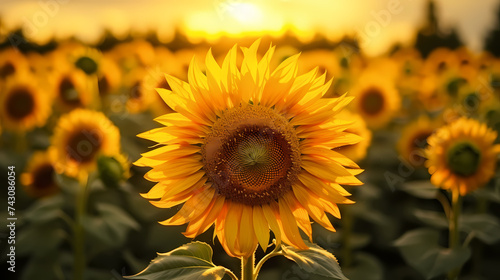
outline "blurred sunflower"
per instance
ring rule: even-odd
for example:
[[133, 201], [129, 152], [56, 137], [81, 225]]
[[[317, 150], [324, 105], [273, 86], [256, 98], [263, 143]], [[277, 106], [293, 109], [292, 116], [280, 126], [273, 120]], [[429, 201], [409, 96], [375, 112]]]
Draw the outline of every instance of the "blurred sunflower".
[[431, 74], [438, 75], [450, 69], [457, 69], [459, 65], [458, 57], [453, 54], [453, 51], [447, 48], [437, 48], [431, 52], [424, 62], [422, 69], [422, 74], [427, 75]]
[[299, 65], [299, 73], [305, 73], [317, 67], [320, 73], [326, 73], [326, 80], [330, 80], [334, 77], [336, 77], [332, 87], [330, 87], [324, 97], [337, 97], [342, 95], [347, 92], [347, 79], [338, 77], [341, 72], [341, 68], [336, 56], [335, 56], [333, 52], [325, 50], [316, 50], [312, 51], [308, 51], [301, 54], [302, 59]]
[[425, 159], [424, 150], [427, 146], [427, 138], [439, 127], [440, 123], [432, 120], [425, 115], [419, 116], [419, 118], [405, 126], [405, 127], [401, 132], [401, 136], [397, 144], [397, 148], [400, 155], [413, 166], [423, 166]]
[[29, 71], [29, 65], [26, 58], [21, 52], [14, 48], [7, 48], [0, 51], [0, 80], [2, 80], [15, 75], [16, 74], [23, 74]]
[[404, 95], [415, 93], [421, 85], [422, 76], [420, 73], [423, 63], [420, 53], [417, 49], [411, 48], [405, 48], [399, 50], [390, 56], [398, 65], [398, 77], [396, 80], [397, 86], [401, 93]]
[[155, 53], [154, 49], [149, 42], [142, 40], [136, 40], [124, 43], [116, 45], [114, 48], [104, 55], [114, 60], [121, 69], [124, 76], [127, 76], [133, 69], [147, 67], [152, 64], [155, 60]]
[[368, 148], [371, 142], [372, 136], [372, 132], [368, 129], [364, 120], [357, 114], [355, 114], [347, 110], [344, 110], [338, 114], [338, 118], [344, 120], [353, 122], [353, 125], [346, 129], [345, 132], [353, 133], [361, 137], [362, 139], [360, 142], [355, 144], [342, 146], [334, 149], [336, 151], [354, 161], [359, 161], [365, 158], [367, 153]]
[[48, 151], [42, 152], [35, 152], [29, 161], [25, 171], [21, 176], [21, 181], [24, 187], [25, 192], [29, 195], [36, 198], [48, 196], [52, 195], [58, 192], [59, 188], [55, 180], [55, 169]]
[[71, 62], [75, 68], [81, 70], [87, 75], [96, 75], [101, 72], [100, 69], [103, 56], [101, 52], [96, 49], [88, 47], [80, 47], [69, 53], [69, 62]]
[[53, 92], [55, 95], [55, 102], [59, 111], [67, 112], [77, 108], [84, 108], [89, 106], [93, 100], [93, 96], [85, 75], [83, 72], [73, 70], [68, 72], [63, 72], [56, 74], [53, 83]]
[[165, 78], [165, 73], [168, 73], [172, 75], [177, 72], [172, 67], [163, 65], [159, 65], [154, 71], [150, 71], [142, 80], [140, 84], [143, 93], [151, 97], [152, 97], [150, 108], [155, 116], [164, 115], [162, 114], [172, 113], [173, 111], [166, 103], [161, 100], [161, 98], [156, 91], [156, 88], [164, 88], [170, 90], [171, 89]]
[[273, 71], [268, 68], [275, 48], [271, 46], [261, 60], [257, 59], [258, 40], [249, 48], [243, 48], [243, 59], [241, 69], [237, 67], [237, 46], [231, 48], [220, 68], [210, 52], [206, 56], [207, 73], [203, 74], [195, 61], [190, 64], [188, 76], [189, 84], [167, 74], [167, 80], [173, 90], [157, 89], [165, 102], [177, 112], [159, 117], [157, 121], [167, 126], [142, 133], [140, 137], [157, 142], [162, 146], [145, 154], [134, 164], [153, 168], [144, 177], [157, 183], [145, 196], [157, 207], [168, 208], [184, 203], [179, 212], [161, 225], [178, 225], [189, 223], [184, 235], [192, 239], [215, 224], [214, 234], [230, 256], [249, 257], [260, 243], [264, 251], [268, 246], [271, 229], [278, 243], [282, 241], [302, 249], [307, 248], [300, 235], [299, 228], [312, 238], [310, 217], [329, 230], [335, 231], [325, 211], [340, 219], [337, 203], [353, 203], [344, 196], [350, 195], [339, 184], [358, 185], [363, 184], [354, 176], [361, 172], [357, 164], [331, 149], [359, 142], [360, 137], [344, 131], [352, 123], [337, 119], [336, 114], [353, 98], [344, 96], [336, 99], [322, 98], [332, 81], [325, 83], [325, 75], [317, 76], [317, 69], [297, 77], [297, 54], [288, 58]]
[[36, 85], [36, 77], [29, 75], [17, 75], [7, 80], [5, 87], [5, 91], [0, 95], [0, 103], [1, 107], [0, 114], [3, 125], [7, 130], [20, 131], [28, 131], [35, 127], [43, 126], [46, 122], [51, 112], [51, 106], [50, 101], [43, 87]]
[[438, 77], [435, 75], [426, 75], [422, 79], [418, 89], [415, 93], [417, 95], [413, 97], [423, 106], [425, 110], [432, 113], [442, 110], [449, 104], [451, 97], [444, 92], [438, 89]]
[[127, 80], [124, 81], [125, 88], [126, 104], [126, 108], [129, 113], [136, 114], [148, 110], [154, 101], [154, 96], [145, 86], [142, 82], [144, 78], [149, 75], [143, 68], [138, 68], [131, 71], [128, 76]]
[[121, 83], [121, 72], [118, 66], [114, 61], [106, 57], [103, 57], [100, 63], [99, 72], [97, 73], [98, 81], [97, 80], [99, 95], [102, 97], [114, 93], [116, 93]]
[[493, 176], [495, 172], [497, 156], [500, 152], [500, 145], [495, 145], [494, 142], [497, 136], [496, 132], [489, 129], [486, 125], [475, 120], [462, 117], [450, 124], [440, 128], [428, 138], [428, 146], [425, 152], [427, 158], [426, 165], [431, 176], [431, 182], [435, 185], [444, 189], [458, 190], [461, 195], [465, 195], [487, 183]]
[[51, 147], [53, 160], [56, 164], [56, 171], [59, 173], [64, 173], [69, 176], [81, 179], [89, 173], [95, 170], [97, 165], [97, 159], [100, 155], [111, 156], [119, 155], [120, 149], [120, 136], [118, 128], [102, 113], [83, 109], [76, 109], [60, 118], [54, 131]]
[[373, 73], [361, 76], [356, 85], [351, 89], [352, 93], [356, 98], [352, 105], [354, 112], [358, 113], [366, 122], [368, 126], [373, 129], [378, 129], [384, 127], [389, 122], [390, 122], [399, 109], [401, 105], [400, 97], [396, 88], [393, 80], [382, 75], [377, 75]]

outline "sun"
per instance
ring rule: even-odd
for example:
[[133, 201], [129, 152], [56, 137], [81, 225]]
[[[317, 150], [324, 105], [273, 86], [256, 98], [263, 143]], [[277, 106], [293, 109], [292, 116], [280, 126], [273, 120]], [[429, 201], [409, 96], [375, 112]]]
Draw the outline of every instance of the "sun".
[[227, 2], [227, 11], [229, 15], [239, 22], [243, 24], [248, 24], [261, 21], [263, 17], [262, 11], [259, 7], [254, 4], [241, 2], [231, 3], [232, 1]]

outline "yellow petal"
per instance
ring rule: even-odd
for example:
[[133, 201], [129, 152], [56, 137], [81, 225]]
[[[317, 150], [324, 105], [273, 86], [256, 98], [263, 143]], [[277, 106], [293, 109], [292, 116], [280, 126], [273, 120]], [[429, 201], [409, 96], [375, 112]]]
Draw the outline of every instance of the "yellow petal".
[[253, 207], [253, 223], [255, 234], [260, 245], [264, 252], [266, 251], [269, 243], [270, 234], [269, 231], [269, 226], [263, 211], [262, 207], [258, 205], [257, 205]]
[[280, 199], [278, 203], [279, 207], [279, 213], [281, 221], [281, 225], [283, 229], [283, 232], [288, 239], [290, 243], [300, 249], [307, 249], [308, 247], [304, 242], [299, 232], [296, 220], [291, 211], [291, 207], [285, 199]]
[[253, 206], [243, 205], [242, 209], [242, 213], [240, 219], [240, 223], [238, 235], [239, 245], [239, 249], [242, 255], [247, 257], [254, 253], [255, 248], [256, 250], [257, 241], [254, 230], [253, 223]]
[[266, 219], [269, 226], [273, 232], [275, 236], [277, 245], [281, 244], [281, 233], [279, 225], [277, 221], [276, 215], [279, 215], [279, 213], [274, 211], [273, 210], [268, 204], [264, 204], [260, 207], [262, 207], [263, 213]]
[[164, 221], [160, 222], [160, 224], [165, 225], [180, 225], [188, 222], [198, 217], [204, 213], [210, 204], [215, 193], [215, 190], [212, 188], [204, 188], [206, 189], [194, 195], [189, 199], [185, 203], [181, 209], [171, 218]]
[[230, 202], [227, 214], [225, 221], [224, 233], [226, 242], [229, 249], [233, 253], [237, 251], [237, 236], [239, 231], [240, 221], [242, 214], [243, 209], [243, 205], [238, 203]]

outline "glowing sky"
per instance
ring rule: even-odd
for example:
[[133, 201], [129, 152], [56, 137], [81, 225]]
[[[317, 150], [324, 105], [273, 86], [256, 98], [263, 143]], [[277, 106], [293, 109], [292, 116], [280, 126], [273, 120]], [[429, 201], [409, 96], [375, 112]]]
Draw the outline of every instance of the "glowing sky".
[[[311, 38], [317, 30], [333, 40], [343, 35], [357, 33], [361, 40], [361, 45], [368, 54], [381, 53], [396, 41], [406, 43], [413, 39], [414, 31], [423, 23], [426, 0], [380, 0], [376, 1], [358, 0], [195, 0], [188, 1], [168, 0], [150, 0], [146, 1], [126, 0], [0, 0], [0, 13], [4, 27], [1, 34], [5, 34], [6, 29], [21, 25], [29, 37], [41, 42], [48, 40], [54, 34], [60, 37], [76, 36], [84, 41], [93, 42], [101, 36], [104, 26], [110, 29], [118, 36], [125, 36], [130, 29], [140, 32], [150, 29], [156, 29], [162, 41], [167, 41], [172, 37], [175, 25], [187, 31], [193, 41], [203, 38], [214, 39], [223, 34], [229, 34], [236, 37], [251, 34], [269, 33], [277, 36], [289, 28], [305, 41]], [[438, 7], [438, 14], [442, 27], [456, 26], [465, 42], [476, 51], [481, 48], [484, 35], [491, 29], [494, 22], [498, 1], [494, 0], [471, 1], [467, 0], [436, 0]]]

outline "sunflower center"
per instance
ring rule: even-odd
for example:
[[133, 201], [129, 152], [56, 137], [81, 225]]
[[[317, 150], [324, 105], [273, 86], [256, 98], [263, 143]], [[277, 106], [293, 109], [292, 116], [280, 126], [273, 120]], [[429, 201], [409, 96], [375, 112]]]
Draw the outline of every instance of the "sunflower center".
[[472, 144], [467, 142], [463, 142], [457, 144], [450, 148], [447, 154], [447, 163], [452, 172], [462, 176], [469, 176], [475, 173], [479, 166], [481, 158], [481, 154], [478, 148]]
[[102, 96], [108, 94], [109, 91], [111, 87], [108, 79], [106, 75], [104, 75], [98, 79], [98, 86], [99, 94]]
[[15, 68], [11, 62], [8, 62], [1, 67], [0, 68], [0, 78], [5, 78], [15, 73]]
[[35, 102], [32, 94], [25, 88], [16, 88], [9, 96], [6, 101], [5, 108], [8, 113], [10, 117], [16, 120], [21, 120], [30, 115], [33, 111], [35, 106]]
[[142, 97], [143, 96], [141, 84], [140, 82], [136, 82], [132, 88], [129, 93], [129, 98], [135, 100], [140, 100]]
[[378, 89], [374, 88], [370, 88], [362, 95], [361, 100], [362, 111], [369, 115], [376, 115], [383, 110], [384, 104], [384, 98], [382, 94]]
[[71, 106], [80, 106], [81, 102], [79, 93], [75, 87], [74, 83], [68, 78], [64, 78], [61, 82], [59, 86], [59, 95], [64, 103], [65, 103]]
[[202, 148], [203, 158], [206, 173], [213, 185], [220, 194], [233, 201], [250, 205], [267, 203], [277, 199], [284, 193], [289, 191], [300, 169], [300, 155], [298, 139], [293, 128], [284, 117], [276, 113], [273, 109], [262, 107], [258, 105], [247, 105], [249, 106], [232, 108], [224, 112], [214, 125], [211, 132], [206, 138]]
[[75, 66], [83, 71], [88, 75], [91, 75], [96, 73], [98, 68], [98, 66], [95, 60], [87, 56], [82, 56], [75, 62]]
[[53, 177], [55, 173], [55, 171], [52, 165], [50, 164], [46, 164], [41, 166], [35, 171], [34, 170], [33, 179], [33, 187], [38, 190], [42, 190], [47, 189], [54, 185], [55, 183]]
[[100, 149], [102, 144], [102, 136], [98, 132], [87, 129], [80, 129], [82, 130], [75, 131], [75, 133], [69, 137], [66, 147], [66, 151], [68, 156], [73, 160], [79, 163], [85, 163], [89, 162], [93, 160]]

